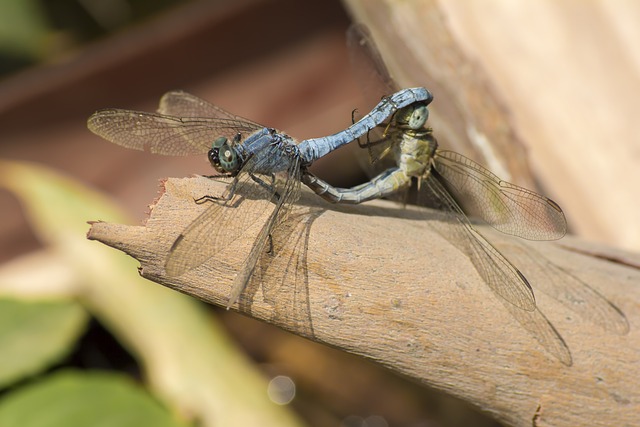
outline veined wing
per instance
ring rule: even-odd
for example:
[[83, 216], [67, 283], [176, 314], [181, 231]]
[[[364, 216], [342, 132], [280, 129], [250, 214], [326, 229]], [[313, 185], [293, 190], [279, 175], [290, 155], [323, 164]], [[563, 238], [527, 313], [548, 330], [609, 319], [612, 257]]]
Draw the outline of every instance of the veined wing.
[[291, 330], [296, 333], [310, 338], [314, 337], [309, 298], [307, 257], [311, 224], [323, 213], [322, 209], [295, 206], [289, 214], [286, 221], [271, 233], [271, 252], [264, 251], [258, 261], [250, 286], [255, 289], [261, 286], [264, 298], [273, 308], [272, 319], [284, 325], [293, 325]]
[[[519, 270], [515, 267], [476, 230], [472, 226], [467, 217], [448, 192], [441, 182], [441, 178], [437, 171], [432, 171], [430, 175], [421, 182], [421, 196], [425, 196], [437, 204], [439, 209], [444, 212], [446, 220], [451, 220], [445, 223], [434, 221], [433, 225], [441, 235], [468, 256], [483, 279], [494, 292], [508, 302], [517, 307], [527, 311], [532, 311], [536, 309], [535, 298], [531, 287]], [[425, 201], [421, 201], [421, 205], [430, 205]]]
[[[169, 252], [165, 265], [168, 276], [177, 276], [202, 264], [226, 248], [246, 233], [248, 229], [258, 223], [264, 223], [255, 239], [251, 249], [234, 281], [229, 301], [229, 306], [235, 303], [250, 279], [257, 261], [264, 251], [271, 232], [283, 222], [289, 209], [289, 205], [298, 197], [300, 184], [300, 159], [292, 155], [288, 170], [283, 174], [284, 180], [275, 180], [273, 176], [254, 174], [252, 170], [266, 170], [274, 157], [283, 156], [281, 144], [269, 144], [266, 148], [254, 154], [253, 161], [247, 163], [237, 176], [237, 183], [229, 189], [231, 197], [228, 201], [212, 201], [210, 206], [187, 227], [176, 240]], [[251, 199], [251, 203], [246, 203], [246, 199]]]
[[[391, 75], [377, 46], [368, 27], [361, 23], [353, 23], [347, 31], [347, 44], [352, 70], [368, 103], [372, 105], [379, 100], [380, 95], [386, 95], [399, 91], [400, 87]], [[401, 136], [400, 131], [393, 126], [389, 129], [389, 123], [394, 124], [394, 117], [392, 116], [366, 134], [366, 137], [358, 139], [359, 145], [368, 151], [368, 158], [361, 154], [357, 158], [362, 169], [371, 177], [376, 176], [388, 168], [396, 166], [393, 147], [399, 145]], [[406, 199], [406, 190], [399, 194], [387, 198], [401, 200]], [[361, 118], [358, 112], [354, 111], [352, 119], [356, 120]]]
[[466, 211], [476, 215], [501, 232], [531, 240], [552, 240], [561, 238], [566, 232], [566, 222], [563, 211], [554, 201], [534, 192], [502, 180], [490, 171], [459, 153], [438, 149], [435, 156], [435, 168], [443, 178], [447, 188], [451, 191], [458, 202]]
[[[216, 138], [225, 136], [230, 141], [239, 133], [245, 136], [261, 129], [261, 125], [235, 117], [184, 117], [119, 109], [104, 109], [96, 112], [88, 120], [88, 128], [94, 133], [113, 143], [132, 149], [150, 152], [156, 154], [180, 156], [206, 153]], [[216, 111], [222, 111], [216, 107]]]
[[432, 171], [431, 175], [422, 184], [422, 191], [440, 204], [440, 208], [451, 221], [446, 223], [438, 222], [431, 223], [441, 235], [468, 256], [483, 279], [495, 293], [501, 297], [501, 301], [516, 320], [539, 342], [552, 354], [568, 367], [572, 364], [571, 353], [564, 340], [553, 326], [536, 305], [533, 292], [530, 285], [520, 271], [515, 267], [472, 226], [464, 213], [440, 181], [442, 178], [437, 171]]
[[504, 306], [517, 321], [526, 330], [550, 353], [565, 365], [572, 366], [572, 356], [569, 348], [563, 338], [556, 329], [538, 307], [532, 311], [527, 311], [521, 310], [505, 301], [502, 301]]
[[[274, 207], [272, 211], [257, 237], [249, 254], [243, 263], [243, 267], [234, 280], [227, 307], [228, 308], [236, 302], [250, 281], [259, 259], [264, 255], [267, 242], [270, 238], [272, 232], [276, 231], [285, 221], [290, 211], [293, 204], [298, 198], [300, 193], [301, 173], [301, 159], [296, 156], [291, 158], [291, 161], [287, 170], [283, 175], [284, 180], [277, 186], [277, 196]], [[279, 248], [273, 247], [271, 249], [273, 252]]]
[[[222, 197], [229, 196], [230, 200], [218, 200], [204, 201], [210, 205], [177, 237], [168, 254], [165, 263], [165, 270], [169, 276], [177, 277], [192, 269], [197, 267], [228, 247], [236, 240], [243, 236], [252, 225], [269, 210], [276, 206], [270, 201], [274, 192], [269, 192], [263, 187], [251, 181], [249, 174], [238, 175], [239, 179], [236, 185], [232, 183]], [[251, 199], [251, 203], [245, 203], [246, 199]]]
[[242, 123], [246, 126], [245, 132], [251, 133], [261, 128], [266, 127], [247, 119], [233, 114], [219, 107], [189, 93], [182, 91], [171, 91], [164, 94], [161, 99], [159, 104], [158, 113], [162, 115], [167, 115], [179, 117], [190, 117], [213, 118], [224, 119]]
[[603, 295], [581, 279], [553, 262], [539, 251], [533, 247], [532, 243], [526, 243], [518, 239], [500, 239], [499, 248], [504, 247], [509, 251], [510, 257], [520, 265], [532, 281], [537, 291], [541, 291], [558, 301], [584, 319], [600, 326], [607, 331], [620, 335], [624, 335], [629, 332], [629, 323], [624, 313]]
[[[241, 169], [221, 200], [205, 201], [211, 205], [201, 213], [178, 237], [171, 248], [164, 267], [170, 276], [178, 276], [200, 265], [230, 245], [261, 219], [267, 221], [266, 217], [276, 209], [281, 200], [274, 202], [281, 190], [271, 176], [254, 174], [253, 170], [265, 170], [266, 166], [274, 157], [282, 154], [278, 152], [281, 148], [279, 144], [267, 144], [266, 148], [254, 154], [253, 158]], [[251, 203], [244, 203], [249, 199]]]

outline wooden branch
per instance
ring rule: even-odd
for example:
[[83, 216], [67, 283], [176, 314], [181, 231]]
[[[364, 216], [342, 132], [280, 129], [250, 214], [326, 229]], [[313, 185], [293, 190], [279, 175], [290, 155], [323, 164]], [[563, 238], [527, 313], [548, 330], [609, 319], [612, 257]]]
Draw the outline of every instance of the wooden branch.
[[[581, 254], [590, 250], [583, 242], [567, 238], [559, 243], [541, 243], [536, 249], [564, 271], [577, 277], [622, 309], [632, 328], [627, 334], [624, 315], [620, 314], [617, 330], [582, 320], [553, 298], [546, 297], [532, 280], [539, 308], [563, 337], [573, 357], [573, 366], [565, 366], [517, 323], [498, 297], [485, 285], [468, 259], [429, 226], [429, 211], [407, 210], [388, 201], [350, 207], [328, 205], [314, 195], [305, 193], [295, 211], [273, 237], [273, 252], [263, 254], [251, 282], [234, 309], [306, 337], [366, 357], [439, 390], [453, 394], [494, 415], [499, 420], [512, 425], [596, 426], [637, 424], [640, 411], [639, 364], [638, 306], [640, 298], [639, 269]], [[208, 204], [194, 204], [194, 198], [223, 193], [225, 184], [201, 177], [168, 180], [144, 227], [94, 222], [88, 236], [123, 251], [139, 260], [143, 277], [214, 304], [225, 306], [234, 276], [238, 272], [260, 228], [260, 223], [203, 265], [176, 278], [165, 277], [164, 262], [173, 241]], [[247, 199], [236, 208], [239, 214], [257, 202]], [[539, 267], [534, 263], [517, 265], [526, 274]], [[509, 241], [503, 237], [504, 248], [503, 253], [510, 258]]]

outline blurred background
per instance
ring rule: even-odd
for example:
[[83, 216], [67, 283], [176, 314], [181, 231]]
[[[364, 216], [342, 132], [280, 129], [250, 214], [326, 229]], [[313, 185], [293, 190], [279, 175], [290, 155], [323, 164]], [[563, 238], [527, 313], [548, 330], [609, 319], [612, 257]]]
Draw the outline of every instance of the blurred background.
[[[432, 123], [441, 144], [478, 160], [506, 179], [549, 194], [565, 209], [574, 232], [598, 242], [637, 250], [640, 246], [638, 193], [640, 140], [632, 126], [638, 107], [640, 55], [630, 40], [639, 40], [640, 8], [633, 3], [580, 5], [569, 2], [539, 2], [537, 7], [521, 2], [520, 7], [493, 2], [482, 7], [460, 2], [421, 1], [411, 5], [388, 1], [219, 0], [215, 1], [80, 0], [24, 1], [3, 0], [0, 11], [0, 159], [34, 162], [60, 172], [112, 200], [129, 216], [132, 225], [142, 223], [164, 177], [211, 173], [206, 157], [170, 158], [126, 150], [97, 138], [86, 129], [86, 118], [97, 109], [109, 107], [154, 111], [163, 92], [180, 88], [254, 121], [283, 130], [300, 140], [334, 133], [349, 125], [354, 107], [366, 112], [369, 107], [351, 73], [344, 34], [352, 20], [364, 21], [370, 27], [393, 74], [402, 86], [426, 86], [435, 94]], [[495, 425], [463, 404], [407, 381], [371, 363], [310, 342], [233, 313], [206, 306], [206, 321], [220, 323], [256, 369], [268, 380], [283, 375], [297, 384], [295, 397], [285, 409], [296, 414], [298, 422], [316, 426], [418, 426]], [[103, 321], [88, 317], [60, 354], [6, 383], [0, 399], [61, 368], [123, 372], [150, 389], [179, 423], [213, 424], [185, 409], [157, 386], [143, 356]], [[0, 195], [0, 263], [10, 264], [47, 246], [24, 210], [24, 197], [2, 189]], [[335, 185], [348, 186], [364, 180], [352, 147], [346, 147], [313, 164], [314, 172]], [[96, 316], [95, 306], [87, 305], [89, 313]], [[97, 216], [83, 220], [110, 219]]]
[[[3, 134], [2, 157], [38, 161], [72, 173], [81, 180], [113, 194], [139, 218], [144, 218], [145, 207], [157, 194], [159, 178], [211, 172], [206, 158], [174, 158], [156, 157], [119, 149], [88, 132], [85, 123], [91, 113], [99, 108], [114, 107], [154, 111], [161, 95], [170, 89], [184, 89], [239, 115], [281, 129], [298, 138], [324, 135], [341, 129], [350, 123], [352, 109], [356, 107], [359, 89], [351, 80], [344, 36], [349, 20], [340, 2], [311, 2], [304, 8], [297, 7], [295, 2], [278, 1], [204, 2], [120, 2], [118, 7], [94, 10], [80, 2], [62, 2], [37, 9], [39, 2], [32, 2], [32, 10], [21, 11], [20, 19], [35, 20], [33, 34], [23, 35], [24, 50], [16, 53], [17, 43], [7, 38], [13, 49], [5, 51], [8, 64], [25, 64], [30, 60], [33, 66], [15, 75], [5, 75], [0, 106], [0, 126]], [[20, 232], [21, 215], [13, 215], [10, 198], [1, 201], [13, 223], [3, 222], [3, 234]], [[22, 238], [9, 240], [25, 242], [24, 251], [34, 247]]]

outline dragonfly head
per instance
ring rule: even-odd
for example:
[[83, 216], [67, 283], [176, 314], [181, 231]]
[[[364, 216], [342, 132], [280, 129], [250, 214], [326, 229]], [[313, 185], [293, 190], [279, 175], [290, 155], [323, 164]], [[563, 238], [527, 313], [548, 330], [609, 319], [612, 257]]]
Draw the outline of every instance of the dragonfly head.
[[234, 149], [229, 143], [227, 137], [219, 137], [213, 142], [212, 147], [208, 152], [208, 159], [216, 171], [227, 174], [235, 174], [240, 168], [241, 164], [241, 160]]
[[399, 110], [396, 115], [395, 121], [399, 127], [415, 130], [422, 128], [426, 124], [429, 114], [428, 109], [426, 104], [421, 102], [417, 102]]

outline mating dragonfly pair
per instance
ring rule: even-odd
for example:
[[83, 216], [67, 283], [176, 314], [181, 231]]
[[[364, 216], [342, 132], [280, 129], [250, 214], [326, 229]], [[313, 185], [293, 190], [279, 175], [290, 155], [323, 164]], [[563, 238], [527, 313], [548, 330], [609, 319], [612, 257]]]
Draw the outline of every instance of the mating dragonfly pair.
[[[444, 213], [446, 221], [434, 225], [443, 236], [469, 257], [482, 278], [501, 299], [517, 320], [565, 364], [571, 364], [571, 356], [561, 336], [537, 308], [533, 290], [523, 274], [473, 227], [465, 212], [471, 211], [500, 232], [530, 240], [551, 240], [561, 238], [566, 232], [566, 221], [561, 208], [553, 201], [539, 194], [504, 181], [480, 165], [457, 153], [439, 149], [431, 128], [427, 127], [428, 107], [433, 98], [430, 92], [422, 87], [398, 90], [378, 57], [378, 71], [388, 83], [385, 90], [393, 94], [382, 99], [374, 109], [348, 128], [334, 135], [297, 142], [287, 134], [229, 113], [214, 105], [179, 90], [163, 95], [157, 114], [111, 108], [99, 111], [88, 119], [88, 129], [109, 141], [125, 147], [165, 155], [207, 154], [214, 169], [221, 175], [233, 178], [224, 195], [218, 198], [205, 196], [196, 201], [211, 203], [175, 240], [166, 258], [165, 267], [168, 276], [176, 277], [204, 263], [226, 248], [262, 217], [266, 219], [232, 286], [228, 307], [236, 302], [249, 282], [259, 259], [267, 249], [269, 238], [284, 222], [299, 196], [302, 182], [326, 200], [337, 203], [360, 203], [405, 191], [413, 181], [418, 181], [419, 204], [434, 205]], [[394, 157], [390, 167], [364, 184], [351, 188], [335, 188], [310, 173], [307, 168], [316, 160], [336, 149], [354, 141], [369, 150], [372, 160]], [[623, 333], [629, 328], [625, 318], [613, 305], [578, 279], [564, 274], [565, 279], [576, 282], [582, 300], [604, 314], [601, 323], [608, 329]], [[369, 50], [369, 55], [377, 55], [375, 45], [364, 30], [356, 25], [348, 33], [352, 42]], [[261, 202], [236, 206], [235, 194]]]
[[[490, 286], [497, 294], [523, 310], [535, 309], [534, 295], [524, 276], [476, 231], [451, 195], [450, 190], [472, 198], [483, 219], [500, 231], [529, 239], [555, 239], [564, 236], [566, 225], [562, 211], [551, 199], [501, 180], [483, 167], [457, 153], [439, 150], [430, 129], [425, 127], [432, 95], [424, 88], [403, 89], [384, 99], [368, 114], [348, 128], [331, 136], [305, 140], [299, 143], [286, 134], [229, 113], [218, 107], [187, 93], [179, 91], [169, 92], [162, 97], [157, 114], [117, 109], [106, 109], [97, 112], [88, 119], [88, 129], [107, 140], [125, 147], [165, 155], [207, 154], [212, 165], [219, 174], [234, 177], [225, 196], [215, 201], [180, 234], [172, 246], [166, 259], [165, 268], [168, 276], [178, 276], [202, 264], [239, 237], [238, 231], [249, 227], [269, 209], [270, 213], [244, 263], [242, 271], [236, 277], [229, 300], [229, 306], [235, 303], [248, 282], [259, 257], [265, 249], [270, 234], [286, 219], [286, 215], [299, 197], [301, 181], [326, 200], [343, 203], [358, 203], [390, 195], [410, 185], [412, 176], [421, 179], [454, 219], [461, 238], [474, 248], [479, 261], [474, 263]], [[360, 138], [381, 125], [388, 129], [384, 143], [396, 151], [398, 163], [369, 182], [350, 189], [334, 188], [306, 170], [314, 161], [337, 148]], [[257, 208], [238, 216], [236, 210], [226, 209], [236, 192], [265, 201]], [[275, 180], [276, 173], [284, 178]], [[225, 225], [235, 222], [233, 228]]]

